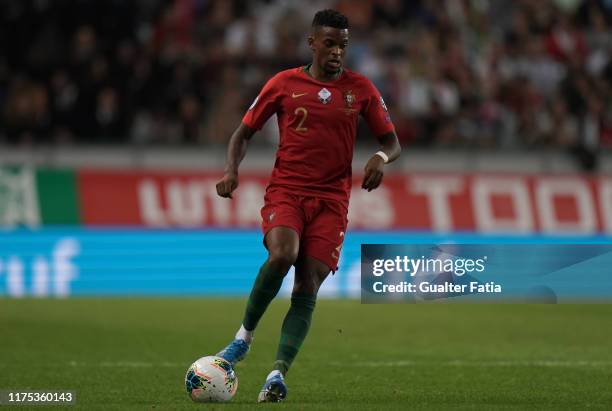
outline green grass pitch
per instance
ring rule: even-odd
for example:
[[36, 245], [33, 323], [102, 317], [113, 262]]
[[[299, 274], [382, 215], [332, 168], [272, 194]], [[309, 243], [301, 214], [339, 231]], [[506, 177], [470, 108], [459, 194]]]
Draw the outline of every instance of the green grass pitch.
[[226, 405], [193, 404], [184, 390], [184, 373], [190, 363], [201, 356], [213, 354], [230, 340], [240, 322], [244, 305], [243, 299], [110, 299], [24, 300], [0, 299], [0, 389], [68, 389], [77, 391], [77, 405], [66, 409], [126, 409], [189, 410], [274, 408], [307, 410], [332, 409], [368, 410], [385, 409], [610, 409], [612, 405], [612, 305], [426, 304], [362, 305], [355, 301], [319, 300], [311, 332], [288, 377], [289, 395], [284, 404], [255, 404], [257, 394], [274, 358], [280, 325], [289, 301], [275, 301], [262, 322], [248, 358], [236, 368], [240, 383], [235, 399]]

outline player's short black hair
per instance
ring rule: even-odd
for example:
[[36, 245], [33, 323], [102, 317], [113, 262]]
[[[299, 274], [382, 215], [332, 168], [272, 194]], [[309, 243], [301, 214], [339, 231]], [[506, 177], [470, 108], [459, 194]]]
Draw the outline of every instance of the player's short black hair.
[[336, 10], [330, 9], [325, 9], [317, 12], [314, 17], [312, 23], [312, 27], [324, 26], [341, 29], [348, 29], [349, 25], [348, 18], [344, 15]]

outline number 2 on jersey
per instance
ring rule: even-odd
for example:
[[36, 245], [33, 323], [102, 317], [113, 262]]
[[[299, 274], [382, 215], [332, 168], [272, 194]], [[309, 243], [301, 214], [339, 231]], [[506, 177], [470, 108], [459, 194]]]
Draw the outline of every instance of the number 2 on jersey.
[[296, 116], [301, 114], [302, 116], [296, 128], [295, 129], [296, 131], [302, 133], [306, 133], [308, 129], [306, 128], [308, 127], [303, 127], [303, 125], [307, 117], [308, 113], [308, 111], [303, 107], [299, 107], [295, 109], [294, 113]]

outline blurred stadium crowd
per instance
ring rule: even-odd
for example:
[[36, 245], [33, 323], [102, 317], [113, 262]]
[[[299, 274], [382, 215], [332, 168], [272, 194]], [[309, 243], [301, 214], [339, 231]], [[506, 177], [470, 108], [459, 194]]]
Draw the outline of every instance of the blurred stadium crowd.
[[[500, 148], [524, 148], [551, 147], [593, 151], [612, 146], [612, 0], [342, 0], [338, 1], [156, 0], [7, 0], [0, 2], [0, 142], [17, 145], [107, 143], [224, 145], [263, 83], [276, 71], [308, 63], [310, 56], [305, 40], [314, 11], [331, 6], [347, 14], [351, 23], [348, 67], [371, 78], [385, 97], [403, 145]], [[275, 141], [275, 129], [269, 122], [262, 136], [254, 139], [268, 145]]]

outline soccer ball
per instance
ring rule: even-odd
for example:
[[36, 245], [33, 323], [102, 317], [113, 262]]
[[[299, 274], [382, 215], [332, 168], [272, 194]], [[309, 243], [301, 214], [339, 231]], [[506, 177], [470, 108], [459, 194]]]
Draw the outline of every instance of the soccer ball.
[[213, 356], [206, 356], [195, 361], [188, 369], [185, 378], [185, 384], [187, 392], [194, 402], [226, 402], [231, 400], [237, 391], [238, 383], [238, 379], [230, 363], [221, 357]]

